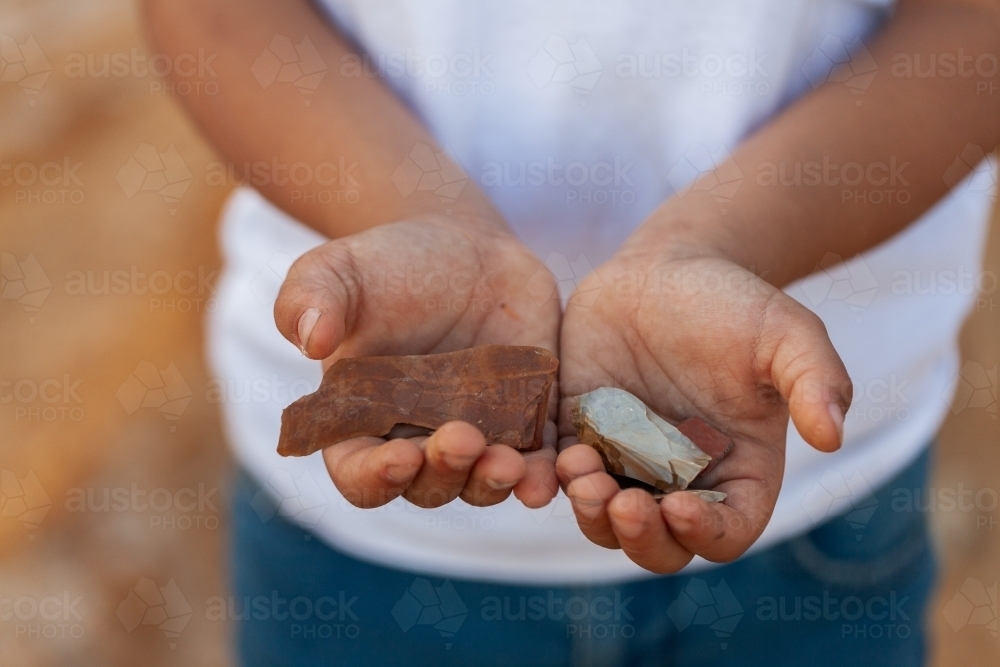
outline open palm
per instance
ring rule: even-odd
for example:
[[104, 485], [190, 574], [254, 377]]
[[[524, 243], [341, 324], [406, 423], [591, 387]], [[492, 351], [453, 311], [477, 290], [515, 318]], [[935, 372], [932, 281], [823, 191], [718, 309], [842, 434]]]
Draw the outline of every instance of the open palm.
[[[556, 353], [560, 313], [551, 276], [523, 245], [504, 231], [488, 232], [447, 219], [430, 218], [378, 226], [358, 234], [329, 242], [300, 257], [292, 267], [275, 304], [275, 317], [279, 330], [311, 358], [324, 360], [324, 370], [342, 357], [425, 354], [453, 351], [487, 343], [538, 346]], [[322, 454], [334, 483], [349, 501], [364, 508], [382, 505], [401, 495], [421, 507], [438, 507], [460, 496], [474, 505], [493, 505], [514, 494], [531, 508], [548, 504], [558, 488], [554, 467], [556, 431], [554, 421], [546, 426], [546, 445], [542, 450], [523, 454], [505, 445], [486, 446], [485, 436], [469, 423], [449, 422], [429, 436], [353, 439], [328, 447]], [[552, 298], [538, 300], [527, 292], [527, 284], [550, 283]], [[555, 401], [551, 402], [551, 417], [555, 417]]]
[[581, 529], [591, 541], [609, 548], [622, 548], [638, 565], [662, 574], [679, 570], [696, 554], [713, 561], [729, 561], [739, 556], [757, 539], [768, 522], [780, 488], [789, 413], [803, 437], [819, 450], [832, 451], [840, 445], [843, 416], [850, 402], [848, 376], [819, 318], [785, 294], [732, 262], [713, 256], [663, 260], [633, 254], [612, 259], [582, 282], [568, 304], [562, 327], [560, 380], [563, 397], [575, 396], [602, 386], [618, 387], [633, 393], [664, 418], [675, 422], [699, 415], [735, 440], [733, 452], [694, 484], [699, 488], [712, 488], [729, 494], [723, 504], [710, 504], [687, 492], [672, 493], [659, 502], [638, 488], [624, 490], [605, 472], [597, 451], [577, 443], [569, 418], [569, 401], [564, 400], [560, 416], [559, 477], [573, 503]]

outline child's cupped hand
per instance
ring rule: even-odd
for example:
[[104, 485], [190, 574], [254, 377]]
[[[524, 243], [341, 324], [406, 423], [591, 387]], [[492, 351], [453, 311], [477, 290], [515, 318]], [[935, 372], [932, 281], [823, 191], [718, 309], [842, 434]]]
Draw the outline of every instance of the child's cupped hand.
[[[324, 360], [324, 370], [343, 357], [426, 354], [453, 351], [487, 343], [538, 346], [556, 352], [560, 312], [554, 281], [541, 262], [508, 232], [456, 221], [446, 216], [427, 216], [421, 219], [377, 226], [361, 233], [328, 242], [301, 256], [291, 268], [274, 305], [277, 328], [310, 358]], [[529, 507], [543, 506], [553, 498], [559, 486], [555, 475], [556, 401], [552, 399], [543, 449], [523, 454], [506, 445], [487, 445], [484, 436], [469, 423], [449, 422], [428, 437], [355, 438], [324, 449], [323, 456], [331, 478], [344, 497], [359, 507], [379, 507], [400, 496], [421, 507], [439, 507], [459, 497], [473, 505], [486, 506], [504, 501], [512, 492]], [[534, 299], [526, 288], [530, 283], [551, 289], [551, 298]]]
[[[742, 554], [760, 535], [772, 514], [781, 484], [789, 413], [801, 436], [819, 451], [834, 451], [842, 441], [843, 417], [850, 404], [850, 379], [819, 318], [786, 294], [713, 250], [702, 251], [685, 246], [676, 250], [630, 245], [580, 283], [569, 302], [561, 328], [561, 386], [559, 479], [572, 502], [581, 530], [594, 544], [623, 550], [638, 565], [656, 573], [673, 573], [698, 555], [715, 562], [728, 562]], [[596, 450], [578, 443], [570, 419], [568, 398], [602, 386], [620, 387], [636, 395], [660, 415], [674, 422], [698, 415], [735, 439], [734, 451], [694, 485], [727, 492], [725, 502], [711, 505], [691, 493], [677, 492], [656, 501], [648, 492], [635, 488], [623, 490], [605, 470]]]

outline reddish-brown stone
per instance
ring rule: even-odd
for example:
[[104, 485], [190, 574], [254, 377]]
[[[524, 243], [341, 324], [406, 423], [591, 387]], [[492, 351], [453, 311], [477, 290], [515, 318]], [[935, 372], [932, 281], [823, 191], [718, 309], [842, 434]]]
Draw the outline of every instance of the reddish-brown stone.
[[453, 420], [465, 421], [480, 429], [490, 444], [505, 444], [520, 450], [534, 450], [541, 447], [550, 391], [558, 368], [558, 360], [544, 348], [520, 346], [484, 345], [454, 352], [428, 355], [370, 357], [341, 359], [328, 369], [318, 390], [297, 400], [283, 411], [278, 453], [284, 456], [304, 456], [347, 439], [364, 436], [386, 436], [395, 425], [404, 424], [433, 429]]
[[704, 474], [715, 466], [733, 449], [734, 442], [731, 438], [713, 427], [699, 417], [691, 417], [677, 424], [677, 429], [694, 443], [700, 449], [711, 457], [711, 461], [700, 473]]

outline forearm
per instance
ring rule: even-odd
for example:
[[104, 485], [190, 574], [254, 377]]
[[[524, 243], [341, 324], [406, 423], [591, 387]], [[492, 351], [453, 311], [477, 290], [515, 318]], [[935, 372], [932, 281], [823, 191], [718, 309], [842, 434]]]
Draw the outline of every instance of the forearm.
[[[991, 152], [1000, 140], [1000, 78], [994, 68], [1000, 50], [1000, 11], [995, 3], [936, 2], [913, 0], [902, 3], [890, 25], [869, 47], [879, 70], [870, 86], [860, 98], [842, 83], [829, 83], [808, 94], [748, 139], [731, 157], [743, 179], [730, 202], [720, 205], [705, 188], [704, 178], [689, 191], [668, 201], [633, 236], [625, 247], [636, 250], [669, 244], [682, 255], [708, 245], [779, 286], [811, 273], [827, 251], [846, 258], [875, 245], [904, 228], [945, 195], [952, 184], [943, 177], [969, 143]], [[919, 54], [925, 69], [932, 53], [942, 62], [935, 76], [925, 78], [899, 70], [900, 54]], [[974, 57], [950, 77], [941, 54], [951, 54], [957, 66], [960, 52]], [[995, 56], [970, 76], [979, 54]]]
[[[349, 43], [305, 0], [145, 0], [148, 29], [154, 48], [172, 57], [200, 49], [218, 54], [212, 65], [219, 79], [218, 94], [179, 97], [209, 139], [234, 169], [277, 206], [331, 238], [352, 234], [383, 223], [434, 215], [470, 226], [503, 228], [501, 217], [483, 193], [471, 183], [465, 183], [456, 202], [443, 203], [432, 190], [401, 189], [391, 180], [394, 172], [418, 143], [440, 150], [431, 136], [379, 78], [367, 75], [343, 76], [340, 68], [352, 51]], [[255, 78], [251, 67], [276, 35], [288, 36], [295, 45], [307, 36], [329, 68], [309, 102], [291, 84], [280, 83], [264, 87]], [[320, 183], [296, 184], [287, 172], [275, 173], [273, 165], [290, 165], [307, 164], [316, 176], [320, 170], [326, 183], [333, 179], [332, 189], [357, 192], [357, 196], [315, 197]], [[311, 190], [314, 196], [303, 196], [303, 190]], [[252, 169], [263, 166], [263, 176]]]

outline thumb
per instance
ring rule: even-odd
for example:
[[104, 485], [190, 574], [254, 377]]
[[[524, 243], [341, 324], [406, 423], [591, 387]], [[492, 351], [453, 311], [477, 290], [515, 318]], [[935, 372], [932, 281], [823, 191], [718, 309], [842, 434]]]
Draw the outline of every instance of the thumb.
[[284, 337], [300, 348], [304, 355], [312, 359], [323, 359], [333, 354], [343, 340], [350, 322], [354, 320], [358, 301], [360, 280], [348, 247], [336, 241], [332, 241], [303, 255], [292, 265], [275, 301], [274, 314], [277, 327]]
[[851, 403], [852, 383], [843, 362], [833, 346], [822, 320], [806, 308], [786, 295], [779, 293], [779, 297], [771, 301], [765, 315], [759, 351], [770, 370], [771, 382], [788, 405], [791, 418], [802, 438], [819, 451], [830, 452], [837, 450], [842, 444], [844, 418]]

